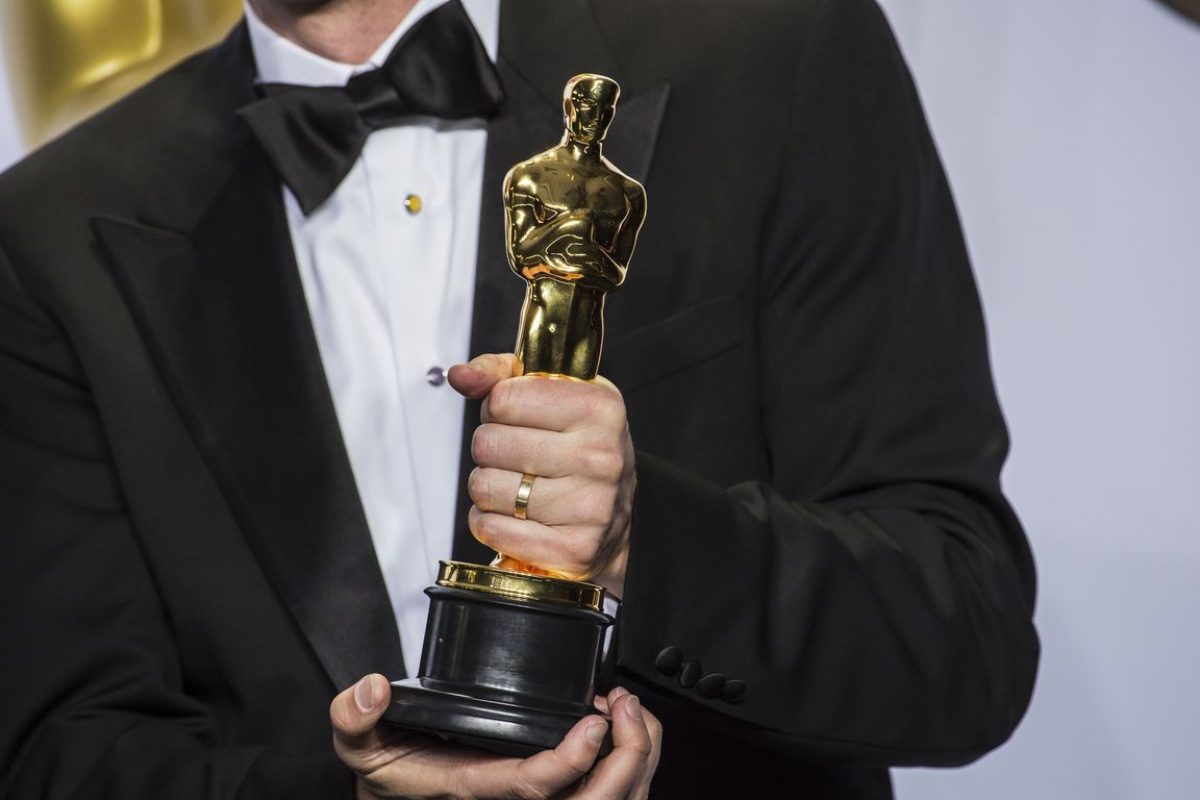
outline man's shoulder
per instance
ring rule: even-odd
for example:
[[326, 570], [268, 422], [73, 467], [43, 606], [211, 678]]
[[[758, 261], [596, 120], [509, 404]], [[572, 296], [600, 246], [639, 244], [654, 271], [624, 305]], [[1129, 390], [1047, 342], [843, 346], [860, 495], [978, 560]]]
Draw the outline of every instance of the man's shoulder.
[[[723, 2], [708, 0], [606, 0], [595, 5], [598, 16], [604, 21], [628, 20], [630, 25], [649, 31], [661, 31], [665, 25], [684, 28], [688, 35], [680, 38], [680, 45], [693, 45], [697, 36], [705, 40], [716, 37], [734, 46], [744, 37], [790, 36], [831, 16], [880, 13], [877, 0], [727, 0]], [[667, 42], [658, 40], [663, 47], [669, 46]]]
[[[853, 41], [868, 32], [888, 27], [877, 0], [695, 0], [606, 0], [593, 6], [598, 24], [634, 84], [664, 81], [675, 87], [692, 87], [705, 94], [766, 96], [804, 70], [809, 60], [825, 58], [829, 51], [854, 50]], [[666, 35], [681, 30], [685, 35]]]

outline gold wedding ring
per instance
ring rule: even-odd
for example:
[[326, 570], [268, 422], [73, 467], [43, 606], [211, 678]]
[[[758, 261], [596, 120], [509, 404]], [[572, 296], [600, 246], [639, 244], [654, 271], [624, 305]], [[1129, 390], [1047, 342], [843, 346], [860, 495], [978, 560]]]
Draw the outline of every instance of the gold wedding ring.
[[517, 491], [514, 503], [514, 518], [521, 520], [527, 520], [527, 512], [532, 486], [537, 477], [536, 475], [528, 473], [524, 473], [520, 484]]

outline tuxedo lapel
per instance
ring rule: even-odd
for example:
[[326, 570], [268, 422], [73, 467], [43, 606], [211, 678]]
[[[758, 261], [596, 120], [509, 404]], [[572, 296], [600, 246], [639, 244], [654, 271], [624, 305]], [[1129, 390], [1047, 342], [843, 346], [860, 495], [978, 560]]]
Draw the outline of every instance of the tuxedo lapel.
[[336, 687], [343, 687], [372, 671], [403, 676], [399, 637], [340, 432], [295, 263], [277, 176], [236, 115], [236, 109], [251, 100], [252, 63], [243, 29], [239, 29], [212, 56], [196, 83], [197, 114], [177, 133], [154, 174], [139, 220], [96, 219], [94, 229], [109, 255], [112, 269], [170, 392], [271, 582], [286, 602]]
[[[509, 269], [504, 244], [503, 178], [512, 166], [558, 143], [563, 135], [562, 91], [569, 77], [586, 72], [604, 74], [627, 86], [623, 71], [604, 41], [588, 0], [503, 0], [501, 8], [498, 68], [507, 98], [497, 115], [489, 123], [481, 206], [470, 354], [512, 352], [527, 284]], [[666, 83], [623, 95], [605, 149], [606, 156], [623, 171], [644, 183], [649, 172], [655, 143], [670, 91]], [[465, 409], [458, 516], [455, 527], [454, 558], [474, 562], [490, 560], [492, 554], [470, 536], [465, 515], [471, 504], [466, 489], [466, 477], [474, 466], [469, 447], [479, 420], [480, 402], [468, 402]]]

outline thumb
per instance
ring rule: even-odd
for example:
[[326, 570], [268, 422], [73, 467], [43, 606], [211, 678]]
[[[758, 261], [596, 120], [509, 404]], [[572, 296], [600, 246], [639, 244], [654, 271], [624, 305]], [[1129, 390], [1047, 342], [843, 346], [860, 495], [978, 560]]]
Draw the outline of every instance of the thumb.
[[365, 677], [335, 697], [330, 706], [330, 716], [334, 737], [334, 748], [340, 758], [353, 770], [364, 773], [375, 766], [371, 757], [379, 752], [385, 745], [375, 727], [390, 704], [390, 685], [385, 677], [379, 674], [373, 674]]
[[447, 374], [450, 385], [461, 394], [470, 399], [478, 399], [486, 396], [499, 381], [515, 376], [518, 372], [517, 360], [513, 354], [485, 354], [476, 357], [466, 364], [452, 366]]

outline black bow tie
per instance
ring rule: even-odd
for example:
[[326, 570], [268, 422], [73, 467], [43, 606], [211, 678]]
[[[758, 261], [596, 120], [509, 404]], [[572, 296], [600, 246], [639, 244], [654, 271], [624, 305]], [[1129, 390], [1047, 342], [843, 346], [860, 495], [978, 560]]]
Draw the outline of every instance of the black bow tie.
[[456, 119], [491, 116], [505, 97], [495, 68], [459, 0], [451, 0], [419, 20], [398, 42], [381, 67], [353, 77], [344, 87], [313, 87], [263, 83], [258, 87], [260, 99], [238, 110], [259, 140], [283, 181], [290, 188], [306, 215], [319, 206], [337, 189], [357, 160], [371, 132], [417, 116]]

